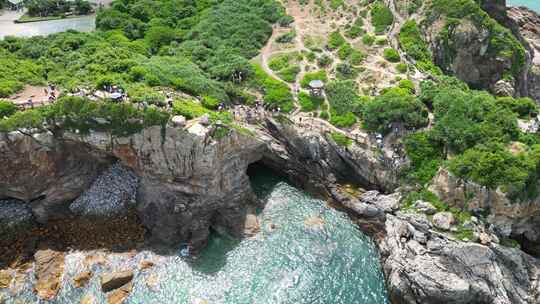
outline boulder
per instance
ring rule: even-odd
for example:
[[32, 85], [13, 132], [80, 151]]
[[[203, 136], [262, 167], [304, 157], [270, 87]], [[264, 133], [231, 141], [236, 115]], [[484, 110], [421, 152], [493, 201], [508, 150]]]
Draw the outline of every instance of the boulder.
[[111, 292], [107, 295], [107, 303], [110, 304], [122, 304], [127, 298], [132, 290], [133, 286], [133, 282], [129, 282], [124, 285], [118, 288]]
[[185, 117], [180, 115], [176, 115], [172, 117], [171, 122], [172, 123], [174, 127], [184, 127], [186, 125], [186, 121], [187, 122]]
[[97, 302], [94, 296], [90, 294], [85, 294], [82, 298], [80, 302], [80, 304], [96, 304]]
[[509, 82], [503, 79], [501, 79], [495, 83], [492, 90], [495, 95], [497, 96], [506, 97], [510, 97], [514, 96], [515, 92], [515, 89], [513, 85]]
[[133, 271], [129, 270], [124, 271], [120, 271], [111, 273], [108, 273], [101, 275], [101, 288], [104, 293], [108, 292], [119, 288], [128, 283], [132, 280], [134, 276]]
[[4, 270], [0, 270], [0, 289], [9, 288], [13, 277], [10, 271], [6, 269], [2, 269]]
[[209, 126], [211, 122], [210, 117], [208, 114], [206, 114], [202, 115], [199, 119], [199, 123], [204, 126]]
[[146, 260], [139, 262], [139, 268], [142, 270], [148, 269], [153, 267], [155, 265], [154, 262]]
[[431, 215], [435, 214], [437, 211], [437, 209], [429, 202], [424, 201], [420, 200], [417, 200], [414, 204], [414, 206], [418, 211], [426, 214]]
[[450, 230], [451, 226], [455, 223], [455, 219], [452, 213], [450, 212], [439, 212], [434, 215], [432, 219], [433, 223], [435, 227], [444, 230]]
[[259, 220], [255, 214], [254, 214], [248, 213], [250, 214], [247, 214], [245, 219], [244, 234], [245, 235], [249, 237], [256, 235], [260, 230], [260, 225]]
[[75, 287], [80, 288], [86, 286], [87, 284], [90, 280], [92, 276], [92, 272], [90, 271], [86, 271], [78, 274], [73, 277], [73, 282]]
[[38, 296], [40, 298], [44, 300], [51, 300], [55, 298], [61, 286], [61, 279], [64, 269], [64, 263], [65, 253], [56, 251], [49, 249], [39, 250], [34, 254], [36, 276], [37, 280], [34, 286], [34, 289]]
[[153, 273], [149, 275], [146, 280], [146, 284], [149, 288], [150, 290], [154, 291], [158, 289], [159, 285], [159, 278], [157, 274], [155, 273]]

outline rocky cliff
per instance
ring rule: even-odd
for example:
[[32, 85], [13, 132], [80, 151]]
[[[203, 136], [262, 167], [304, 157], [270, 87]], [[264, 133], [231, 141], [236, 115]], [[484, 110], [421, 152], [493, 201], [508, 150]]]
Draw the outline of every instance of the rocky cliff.
[[479, 213], [483, 212], [489, 214], [487, 219], [501, 237], [510, 237], [520, 241], [524, 250], [539, 257], [540, 254], [540, 204], [539, 199], [523, 201], [518, 201], [510, 199], [507, 194], [502, 192], [500, 189], [494, 190], [490, 190], [473, 183], [460, 180], [444, 169], [442, 168], [434, 179], [430, 189], [435, 193], [445, 202], [454, 207]]
[[[239, 237], [242, 233], [247, 204], [256, 203], [245, 171], [248, 165], [258, 160], [262, 154], [263, 143], [252, 137], [234, 133], [220, 140], [211, 139], [211, 129], [196, 123], [187, 128], [151, 127], [129, 137], [113, 137], [107, 133], [94, 132], [84, 136], [68, 133], [57, 134], [47, 133], [26, 134], [18, 133], [2, 134], [0, 162], [2, 166], [0, 182], [0, 196], [20, 200], [30, 204], [34, 215], [42, 222], [55, 218], [61, 218], [70, 214], [69, 204], [82, 194], [100, 174], [114, 162], [118, 161], [135, 172], [139, 179], [136, 208], [138, 215], [150, 233], [150, 240], [159, 244], [176, 245], [189, 241], [196, 249], [205, 245], [211, 225]], [[80, 202], [74, 210], [84, 208]]]

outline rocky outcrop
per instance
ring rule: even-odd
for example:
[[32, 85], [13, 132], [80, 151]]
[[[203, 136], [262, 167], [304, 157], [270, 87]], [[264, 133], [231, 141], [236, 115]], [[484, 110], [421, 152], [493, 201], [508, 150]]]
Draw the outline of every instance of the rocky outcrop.
[[527, 73], [527, 84], [526, 89], [529, 96], [539, 102], [540, 102], [540, 15], [537, 13], [525, 7], [510, 7], [508, 10], [507, 15], [513, 26], [520, 35], [530, 51], [531, 63]]
[[[70, 214], [98, 216], [119, 214], [129, 205], [135, 207], [138, 215], [150, 233], [149, 241], [158, 245], [177, 245], [188, 241], [196, 249], [204, 246], [211, 226], [235, 236], [243, 236], [247, 206], [256, 201], [246, 174], [247, 166], [262, 157], [264, 143], [254, 138], [231, 131], [231, 135], [216, 141], [211, 137], [212, 128], [193, 122], [185, 128], [166, 127], [151, 127], [129, 137], [114, 137], [107, 133], [93, 132], [85, 136], [68, 133], [47, 133], [27, 134], [19, 133], [1, 134], [0, 147], [0, 197], [13, 197], [24, 201], [31, 206], [33, 215], [43, 222], [55, 218], [63, 218]], [[133, 197], [138, 183], [136, 205]], [[110, 167], [113, 162], [121, 163]]]
[[386, 195], [370, 192], [360, 196], [357, 200], [361, 203], [378, 209], [385, 214], [383, 218], [379, 217], [384, 232], [375, 238], [379, 248], [388, 291], [392, 303], [415, 304], [435, 304], [439, 303], [460, 304], [536, 304], [540, 299], [540, 262], [516, 248], [505, 247], [493, 242], [489, 235], [484, 233], [485, 243], [481, 244], [456, 239], [452, 234], [438, 232], [432, 221], [425, 214], [396, 211], [396, 208], [386, 208], [385, 206], [398, 206], [400, 198], [398, 194]]
[[104, 293], [108, 292], [119, 288], [124, 285], [128, 283], [132, 280], [134, 276], [133, 271], [127, 270], [123, 271], [108, 273], [101, 275], [101, 288]]
[[69, 211], [67, 207], [68, 203], [80, 196], [83, 191], [88, 188], [97, 176], [112, 163], [112, 158], [102, 152], [93, 149], [89, 146], [55, 137], [52, 133], [39, 133], [31, 135], [24, 135], [18, 132], [0, 134], [0, 197], [13, 198], [24, 201], [31, 206], [33, 214], [40, 222], [64, 217]]
[[35, 269], [37, 281], [34, 286], [34, 288], [38, 297], [44, 300], [50, 300], [54, 298], [58, 292], [61, 286], [61, 279], [64, 269], [64, 261], [65, 253], [49, 249], [38, 250], [34, 256], [35, 260]]
[[518, 240], [522, 243], [523, 249], [536, 255], [540, 255], [540, 203], [539, 199], [521, 202], [514, 202], [510, 199], [500, 189], [496, 190], [489, 190], [471, 182], [465, 182], [455, 177], [445, 169], [441, 169], [433, 180], [430, 190], [439, 196], [444, 201], [452, 207], [473, 211], [473, 213], [485, 211], [489, 211], [488, 222], [492, 224], [500, 235], [504, 237], [511, 237]]
[[433, 231], [431, 226], [424, 216], [398, 213], [397, 215], [388, 215], [386, 222], [386, 236], [379, 246], [383, 260], [383, 268], [386, 275], [389, 294], [393, 303], [433, 303], [504, 304], [508, 303], [519, 304], [536, 304], [540, 298], [540, 270], [538, 261], [518, 249], [505, 247], [492, 243], [488, 246], [474, 243], [459, 241]]
[[391, 161], [373, 151], [371, 143], [364, 143], [354, 142], [350, 147], [344, 148], [335, 143], [328, 134], [306, 129], [283, 118], [279, 121], [270, 118], [265, 120], [266, 133], [261, 133], [260, 137], [266, 142], [267, 149], [262, 160], [264, 164], [287, 176], [293, 182], [312, 193], [317, 193], [327, 197], [333, 197], [331, 188], [337, 181], [344, 182], [351, 182], [369, 189], [378, 189], [388, 193], [398, 187], [398, 180], [394, 170], [390, 165]]

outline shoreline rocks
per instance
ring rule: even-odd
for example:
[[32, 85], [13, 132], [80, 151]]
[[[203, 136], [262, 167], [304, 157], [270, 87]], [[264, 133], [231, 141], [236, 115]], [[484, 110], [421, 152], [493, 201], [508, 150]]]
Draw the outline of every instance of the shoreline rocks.
[[132, 281], [134, 275], [133, 271], [129, 270], [121, 271], [110, 273], [103, 274], [100, 278], [101, 290], [106, 293], [119, 288]]

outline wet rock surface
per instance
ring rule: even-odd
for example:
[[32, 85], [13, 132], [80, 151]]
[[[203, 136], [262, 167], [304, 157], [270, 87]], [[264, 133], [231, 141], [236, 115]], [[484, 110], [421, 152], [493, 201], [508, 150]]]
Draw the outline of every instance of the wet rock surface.
[[110, 273], [103, 274], [100, 279], [101, 281], [101, 288], [103, 292], [108, 292], [117, 289], [130, 282], [133, 278], [134, 275], [132, 270], [125, 270], [127, 271], [122, 271]]
[[61, 279], [64, 269], [64, 254], [65, 253], [49, 249], [44, 249], [36, 252], [34, 256], [35, 260], [36, 274], [37, 281], [34, 286], [34, 288], [39, 298], [46, 300], [53, 300], [61, 287]]

